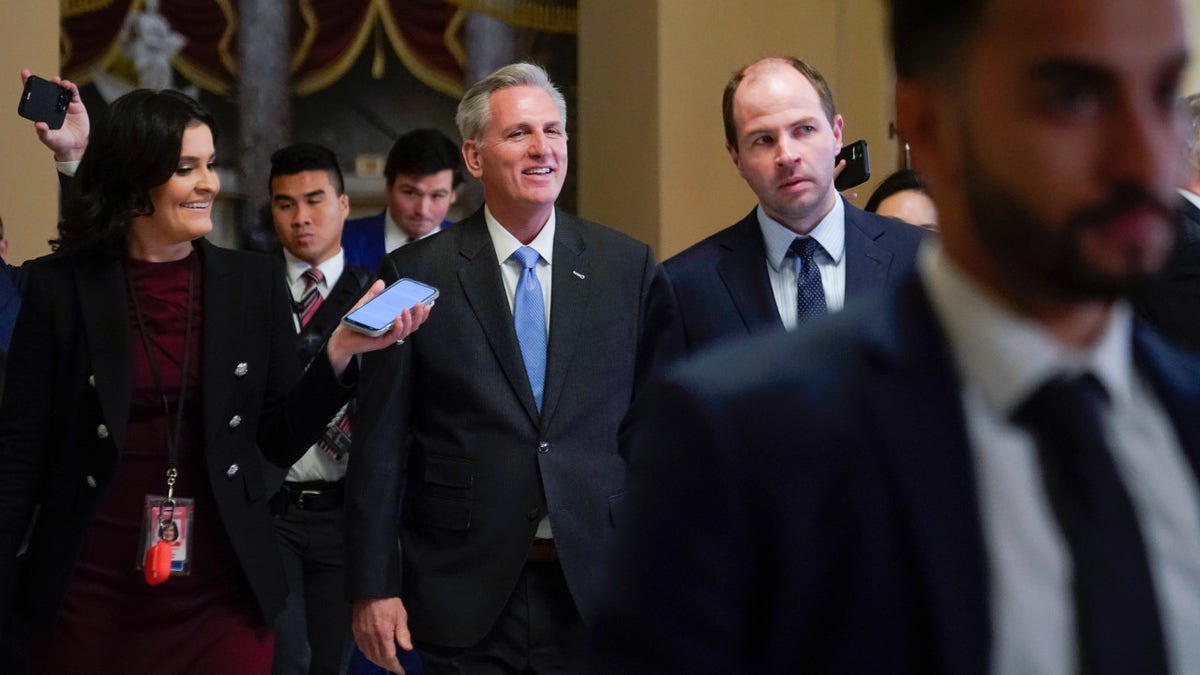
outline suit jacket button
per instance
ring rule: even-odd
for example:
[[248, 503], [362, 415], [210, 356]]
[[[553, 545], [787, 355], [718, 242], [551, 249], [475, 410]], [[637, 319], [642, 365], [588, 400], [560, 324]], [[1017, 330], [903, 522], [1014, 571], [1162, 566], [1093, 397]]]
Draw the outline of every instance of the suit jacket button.
[[101, 439], [106, 439], [110, 436], [107, 426], [103, 424], [97, 425], [96, 431], [97, 437]]
[[88, 475], [85, 480], [87, 485], [91, 488], [96, 488], [97, 482], [93, 475]]
[[538, 443], [538, 452], [541, 454], [545, 454], [549, 452], [550, 446], [548, 442], [543, 441]]
[[241, 362], [236, 365], [234, 372], [237, 377], [242, 377], [246, 375], [248, 371], [248, 364], [245, 362]]
[[526, 515], [528, 520], [533, 521], [537, 520], [541, 514], [540, 508], [535, 506], [528, 511]]
[[229, 421], [229, 428], [236, 428], [241, 425], [242, 419], [239, 415], [234, 415]]
[[238, 473], [240, 466], [236, 463], [234, 463], [229, 466], [225, 473], [227, 478], [231, 479]]

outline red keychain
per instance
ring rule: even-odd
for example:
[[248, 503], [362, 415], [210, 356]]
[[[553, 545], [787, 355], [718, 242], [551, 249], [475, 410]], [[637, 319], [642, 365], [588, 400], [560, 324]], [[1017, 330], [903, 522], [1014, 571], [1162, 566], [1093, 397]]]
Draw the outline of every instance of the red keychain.
[[144, 570], [145, 581], [150, 585], [156, 585], [164, 582], [171, 576], [172, 556], [172, 546], [164, 541], [160, 540], [147, 550], [145, 559]]

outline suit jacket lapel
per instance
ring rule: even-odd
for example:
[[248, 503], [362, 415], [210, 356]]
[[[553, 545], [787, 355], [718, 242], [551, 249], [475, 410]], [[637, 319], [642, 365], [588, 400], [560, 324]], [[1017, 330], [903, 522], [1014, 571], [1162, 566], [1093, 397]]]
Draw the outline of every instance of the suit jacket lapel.
[[202, 395], [204, 422], [206, 431], [205, 446], [212, 458], [214, 451], [224, 451], [212, 441], [214, 432], [228, 422], [218, 417], [228, 407], [225, 403], [232, 378], [232, 371], [223, 372], [227, 367], [227, 355], [236, 354], [246, 324], [245, 309], [242, 301], [244, 289], [240, 284], [228, 254], [202, 239], [196, 243], [202, 256], [202, 266], [204, 271]]
[[545, 392], [541, 419], [548, 424], [565, 383], [574, 351], [579, 341], [580, 330], [588, 311], [588, 299], [591, 281], [590, 264], [584, 255], [586, 246], [576, 221], [569, 215], [559, 211], [557, 215], [552, 273], [551, 315]]
[[752, 334], [778, 331], [783, 328], [768, 274], [765, 248], [755, 209], [750, 214], [732, 228], [721, 244], [726, 253], [717, 265], [718, 272], [728, 291], [748, 331]]
[[991, 632], [987, 595], [987, 562], [977, 496], [974, 462], [969, 449], [957, 375], [952, 364], [949, 348], [915, 274], [888, 306], [874, 345], [882, 359], [874, 375], [870, 414], [879, 421], [871, 425], [882, 432], [872, 437], [883, 467], [895, 477], [903, 507], [903, 518], [915, 544], [916, 566], [923, 588], [920, 596], [928, 598], [932, 640], [940, 650], [934, 655], [937, 672], [963, 673], [987, 671]]
[[1197, 383], [1196, 365], [1190, 360], [1184, 362], [1176, 351], [1165, 343], [1160, 336], [1140, 321], [1135, 324], [1134, 337], [1135, 357], [1138, 367], [1147, 374], [1161, 402], [1171, 419], [1181, 447], [1199, 483], [1200, 481], [1200, 415], [1195, 414], [1200, 408], [1200, 387]]
[[485, 335], [503, 371], [534, 425], [538, 425], [539, 415], [524, 366], [500, 271], [481, 208], [472, 216], [447, 231], [461, 233], [460, 254], [468, 261], [458, 270], [459, 279], [468, 303], [482, 327]]
[[879, 245], [876, 240], [882, 235], [882, 228], [864, 213], [850, 205], [845, 204], [846, 277], [845, 296], [847, 300], [873, 295], [884, 287], [893, 253]]
[[128, 293], [119, 250], [115, 247], [91, 257], [75, 268], [74, 277], [81, 308], [83, 326], [101, 408], [105, 421], [118, 452], [123, 452], [132, 391], [132, 360]]

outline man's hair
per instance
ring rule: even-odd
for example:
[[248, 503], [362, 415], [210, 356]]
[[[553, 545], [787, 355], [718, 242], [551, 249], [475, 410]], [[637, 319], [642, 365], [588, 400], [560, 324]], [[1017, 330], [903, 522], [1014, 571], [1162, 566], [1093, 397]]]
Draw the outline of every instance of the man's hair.
[[386, 162], [384, 172], [388, 187], [392, 185], [398, 175], [412, 175], [427, 176], [450, 170], [453, 176], [452, 186], [456, 188], [462, 183], [462, 156], [459, 148], [452, 140], [439, 130], [430, 128], [423, 128], [409, 131], [398, 138], [390, 150]]
[[1200, 172], [1200, 93], [1195, 93], [1182, 99], [1181, 103], [1188, 123], [1188, 133], [1186, 141], [1189, 165], [1194, 173]]
[[832, 92], [825, 78], [815, 67], [795, 57], [767, 57], [741, 68], [732, 75], [725, 86], [722, 103], [722, 114], [726, 141], [732, 148], [737, 148], [737, 131], [733, 116], [733, 109], [736, 92], [745, 77], [747, 70], [756, 65], [768, 61], [776, 61], [790, 65], [803, 75], [812, 85], [818, 94], [822, 107], [831, 125], [836, 114]]
[[516, 86], [535, 86], [544, 90], [556, 104], [565, 129], [567, 118], [566, 102], [562, 94], [553, 83], [544, 69], [534, 64], [524, 62], [507, 65], [497, 70], [472, 86], [466, 93], [458, 106], [456, 116], [456, 124], [463, 140], [481, 141], [490, 123], [490, 97], [495, 91]]
[[959, 62], [965, 43], [980, 23], [987, 5], [986, 0], [956, 0], [950, 3], [943, 0], [891, 0], [890, 32], [896, 75], [899, 79], [940, 75]]
[[325, 171], [338, 196], [344, 194], [344, 179], [335, 153], [326, 147], [312, 143], [298, 143], [281, 148], [271, 155], [271, 168], [269, 176], [269, 188], [277, 176], [295, 175], [307, 171]]

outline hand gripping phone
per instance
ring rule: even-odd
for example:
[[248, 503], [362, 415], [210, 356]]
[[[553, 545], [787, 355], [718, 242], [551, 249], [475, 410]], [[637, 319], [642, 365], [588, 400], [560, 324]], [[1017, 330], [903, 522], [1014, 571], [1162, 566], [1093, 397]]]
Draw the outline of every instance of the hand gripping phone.
[[835, 179], [835, 189], [840, 192], [864, 183], [869, 179], [871, 174], [868, 147], [866, 140], [859, 140], [844, 147], [835, 159], [835, 165], [842, 160], [846, 160], [846, 166]]
[[405, 310], [419, 304], [432, 307], [439, 294], [438, 289], [408, 278], [403, 278], [388, 286], [377, 296], [345, 316], [341, 322], [349, 329], [374, 337], [384, 334], [391, 327], [393, 320]]
[[44, 122], [52, 129], [58, 129], [62, 127], [73, 94], [69, 89], [36, 76], [31, 75], [26, 81], [18, 107], [18, 114], [30, 120]]

